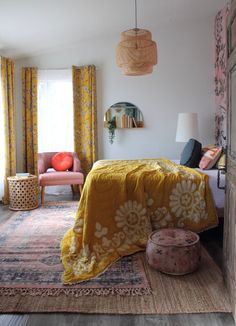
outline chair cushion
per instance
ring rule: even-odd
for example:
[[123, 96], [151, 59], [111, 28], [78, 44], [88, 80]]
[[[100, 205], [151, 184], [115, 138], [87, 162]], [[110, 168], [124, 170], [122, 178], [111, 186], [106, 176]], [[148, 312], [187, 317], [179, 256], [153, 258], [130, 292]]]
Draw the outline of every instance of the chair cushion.
[[52, 172], [48, 172], [39, 175], [39, 180], [40, 186], [45, 186], [62, 185], [79, 184], [83, 184], [84, 182], [84, 177], [83, 173], [77, 172], [63, 171], [59, 172], [53, 171]]
[[71, 154], [67, 152], [59, 152], [52, 157], [51, 162], [53, 168], [57, 171], [65, 171], [71, 168], [73, 164], [73, 158]]
[[190, 139], [186, 145], [185, 146], [182, 153], [181, 154], [180, 164], [191, 168], [195, 168], [198, 167], [199, 162], [201, 158], [201, 147], [202, 149], [201, 143], [194, 139]]

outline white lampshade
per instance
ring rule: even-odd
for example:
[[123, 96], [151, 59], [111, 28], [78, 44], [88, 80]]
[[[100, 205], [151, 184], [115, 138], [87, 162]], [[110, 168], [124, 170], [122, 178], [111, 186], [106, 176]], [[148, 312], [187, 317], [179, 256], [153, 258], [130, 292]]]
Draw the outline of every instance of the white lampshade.
[[176, 135], [176, 142], [186, 142], [191, 138], [195, 139], [199, 137], [198, 122], [198, 120], [197, 113], [179, 113], [178, 116], [177, 128]]

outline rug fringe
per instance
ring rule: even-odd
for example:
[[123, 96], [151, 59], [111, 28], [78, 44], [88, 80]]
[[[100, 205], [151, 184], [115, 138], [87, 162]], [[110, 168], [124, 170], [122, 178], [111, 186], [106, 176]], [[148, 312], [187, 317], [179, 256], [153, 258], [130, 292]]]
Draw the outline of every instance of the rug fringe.
[[26, 296], [50, 296], [57, 297], [61, 295], [67, 295], [65, 296], [71, 295], [75, 297], [88, 296], [107, 296], [111, 295], [128, 296], [137, 296], [148, 295], [152, 294], [151, 288], [136, 288], [138, 289], [130, 288], [105, 288], [101, 289], [95, 288], [87, 288], [81, 289], [83, 288], [75, 289], [59, 289], [53, 288], [55, 289], [42, 288], [38, 289], [26, 288], [0, 288], [0, 296], [13, 296], [17, 295]]

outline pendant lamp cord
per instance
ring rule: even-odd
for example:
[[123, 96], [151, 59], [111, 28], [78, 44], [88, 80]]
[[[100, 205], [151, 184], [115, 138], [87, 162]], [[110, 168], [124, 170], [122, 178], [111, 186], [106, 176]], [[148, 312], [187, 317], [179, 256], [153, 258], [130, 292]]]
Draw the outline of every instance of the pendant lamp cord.
[[133, 0], [135, 1], [135, 30], [134, 28], [136, 37], [135, 40], [135, 48], [138, 49], [137, 35], [138, 31], [137, 22], [137, 0]]

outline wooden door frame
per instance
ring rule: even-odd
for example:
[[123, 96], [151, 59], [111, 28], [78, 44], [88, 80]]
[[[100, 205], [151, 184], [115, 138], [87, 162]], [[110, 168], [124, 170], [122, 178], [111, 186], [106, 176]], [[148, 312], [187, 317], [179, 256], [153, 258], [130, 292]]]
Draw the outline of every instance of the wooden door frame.
[[232, 50], [231, 41], [231, 28], [232, 24], [236, 19], [236, 0], [232, 0], [229, 14], [227, 20], [227, 33], [228, 55], [227, 72], [228, 94], [228, 103], [227, 126], [227, 143], [230, 145], [227, 149], [227, 163], [226, 186], [226, 203], [224, 221], [224, 238], [223, 255], [224, 275], [230, 298], [233, 316], [236, 321], [236, 216], [234, 220], [232, 218], [236, 213], [236, 199], [234, 199], [236, 191], [236, 152], [231, 152], [231, 131], [232, 121], [231, 84], [231, 74], [236, 68], [235, 64], [236, 58], [236, 44]]

